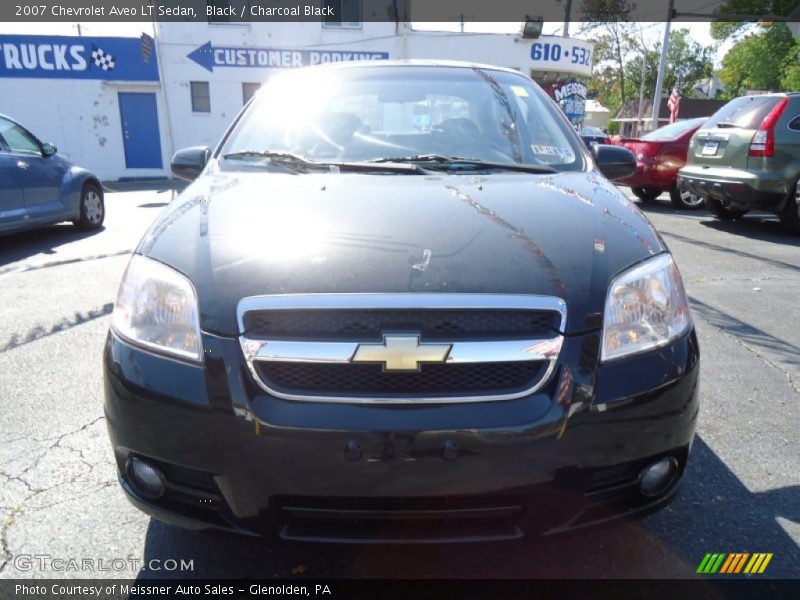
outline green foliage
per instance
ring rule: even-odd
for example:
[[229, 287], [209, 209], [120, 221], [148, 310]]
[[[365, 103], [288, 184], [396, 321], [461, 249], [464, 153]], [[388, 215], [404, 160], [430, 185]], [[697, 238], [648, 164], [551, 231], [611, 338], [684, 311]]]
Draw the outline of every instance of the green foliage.
[[[721, 14], [766, 15], [787, 16], [800, 4], [800, 0], [728, 0], [715, 9], [714, 13]], [[743, 21], [713, 21], [711, 25], [711, 34], [714, 39], [724, 40], [751, 32], [760, 26]]]
[[[713, 48], [699, 44], [690, 38], [690, 32], [686, 29], [678, 29], [671, 32], [664, 79], [663, 90], [668, 94], [679, 79], [681, 83], [681, 89], [687, 94], [700, 80], [711, 77], [713, 69]], [[629, 81], [642, 82], [642, 66], [645, 61], [645, 98], [652, 98], [655, 92], [657, 75], [661, 53], [661, 46], [659, 42], [652, 50], [648, 50], [646, 54], [633, 57], [626, 67], [627, 74]], [[638, 98], [639, 87], [634, 96]]]
[[738, 40], [723, 58], [722, 67], [719, 73], [720, 80], [725, 84], [728, 93], [732, 98], [741, 95], [747, 90], [769, 90], [778, 91], [795, 86], [800, 80], [800, 71], [797, 66], [797, 43], [785, 23], [775, 23], [757, 33], [752, 33]]
[[635, 4], [630, 0], [584, 0], [582, 21], [586, 24], [582, 31], [590, 34], [590, 40], [595, 43], [593, 75], [588, 85], [589, 93], [596, 94], [597, 100], [614, 114], [629, 93], [625, 70], [625, 65], [632, 53], [637, 51], [639, 42], [636, 36], [636, 26], [627, 19]]
[[[595, 62], [593, 74], [588, 86], [591, 93], [597, 94], [597, 99], [614, 114], [628, 100], [639, 99], [643, 65], [645, 69], [644, 77], [645, 83], [644, 92], [645, 98], [652, 99], [654, 94], [661, 51], [660, 43], [644, 52], [637, 34], [635, 24], [622, 22], [594, 26]], [[686, 28], [671, 31], [665, 72], [664, 89], [667, 94], [680, 76], [682, 89], [689, 90], [702, 79], [711, 76], [713, 64], [713, 49], [692, 41]], [[617, 40], [625, 40], [620, 45]]]
[[794, 45], [788, 55], [781, 82], [782, 91], [800, 91], [800, 40], [796, 40]]

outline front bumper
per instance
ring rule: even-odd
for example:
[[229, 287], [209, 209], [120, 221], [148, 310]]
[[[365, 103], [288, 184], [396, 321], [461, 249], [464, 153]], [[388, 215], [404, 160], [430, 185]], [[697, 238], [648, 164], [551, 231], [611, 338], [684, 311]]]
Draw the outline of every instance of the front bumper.
[[767, 171], [752, 171], [724, 168], [715, 168], [695, 166], [681, 168], [678, 177], [678, 185], [694, 194], [704, 197], [709, 197], [723, 202], [731, 208], [777, 210], [790, 191], [788, 182], [778, 173]]
[[[350, 405], [284, 400], [269, 396], [252, 382], [236, 340], [204, 334], [205, 368], [166, 359], [131, 346], [109, 334], [105, 350], [105, 411], [122, 487], [136, 506], [161, 520], [192, 528], [222, 529], [257, 535], [277, 535], [291, 540], [353, 542], [429, 542], [494, 540], [560, 533], [658, 509], [674, 496], [688, 457], [698, 413], [698, 348], [694, 330], [668, 347], [597, 368], [598, 333], [566, 338], [556, 373], [544, 389], [521, 399], [497, 402], [443, 405]], [[155, 501], [142, 497], [131, 484], [125, 466], [133, 455], [160, 466], [167, 479], [167, 493]], [[666, 455], [675, 457], [679, 471], [675, 483], [655, 498], [640, 495], [636, 477], [647, 463]]]

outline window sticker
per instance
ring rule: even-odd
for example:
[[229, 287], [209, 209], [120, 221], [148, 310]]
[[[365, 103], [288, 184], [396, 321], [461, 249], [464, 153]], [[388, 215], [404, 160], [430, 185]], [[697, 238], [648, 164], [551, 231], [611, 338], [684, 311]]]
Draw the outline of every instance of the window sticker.
[[529, 97], [529, 93], [528, 92], [524, 87], [520, 86], [512, 85], [513, 86], [509, 86], [516, 96], [521, 97]]

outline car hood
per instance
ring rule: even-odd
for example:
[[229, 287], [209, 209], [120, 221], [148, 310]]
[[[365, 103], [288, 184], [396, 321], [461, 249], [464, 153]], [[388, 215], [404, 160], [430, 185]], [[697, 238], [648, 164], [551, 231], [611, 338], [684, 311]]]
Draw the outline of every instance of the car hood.
[[565, 299], [568, 307], [567, 332], [576, 333], [600, 327], [607, 286], [613, 276], [627, 267], [666, 248], [659, 235], [632, 202], [596, 171], [541, 175], [521, 173], [404, 175], [392, 174], [288, 174], [239, 172], [206, 174], [187, 188], [153, 223], [136, 251], [169, 265], [188, 276], [197, 289], [202, 330], [229, 336], [237, 333], [236, 306], [242, 297], [266, 294], [321, 293], [474, 293], [551, 295]]

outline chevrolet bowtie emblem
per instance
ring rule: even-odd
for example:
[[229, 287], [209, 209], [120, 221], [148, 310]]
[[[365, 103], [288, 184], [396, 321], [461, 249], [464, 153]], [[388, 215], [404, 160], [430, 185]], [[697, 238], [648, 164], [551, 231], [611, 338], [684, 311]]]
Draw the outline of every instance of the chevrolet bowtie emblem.
[[420, 363], [440, 363], [445, 361], [451, 348], [451, 344], [430, 344], [420, 343], [418, 335], [401, 334], [397, 335], [385, 335], [382, 344], [360, 344], [351, 361], [355, 363], [383, 363], [385, 371], [414, 371], [419, 369]]

